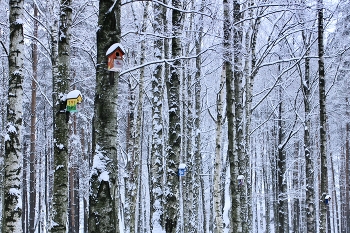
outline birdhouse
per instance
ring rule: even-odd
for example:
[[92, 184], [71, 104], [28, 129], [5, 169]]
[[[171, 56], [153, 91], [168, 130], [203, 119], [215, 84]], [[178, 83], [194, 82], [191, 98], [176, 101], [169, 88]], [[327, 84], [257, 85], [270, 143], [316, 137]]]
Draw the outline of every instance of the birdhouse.
[[186, 168], [186, 164], [182, 163], [180, 163], [178, 169], [178, 175], [181, 176], [185, 176]]
[[123, 48], [121, 44], [119, 43], [115, 43], [107, 50], [106, 55], [108, 59], [108, 70], [111, 71], [118, 72], [122, 69], [123, 65], [123, 56], [125, 53]]
[[78, 90], [74, 90], [68, 93], [66, 99], [67, 97], [67, 102], [66, 111], [71, 112], [77, 112], [78, 110], [77, 105], [81, 103], [82, 101], [82, 96], [80, 91]]
[[238, 183], [239, 187], [240, 186], [244, 184], [244, 179], [246, 178], [242, 175], [240, 175], [237, 177]]
[[329, 203], [331, 198], [330, 195], [326, 195], [324, 201], [324, 202], [327, 206]]

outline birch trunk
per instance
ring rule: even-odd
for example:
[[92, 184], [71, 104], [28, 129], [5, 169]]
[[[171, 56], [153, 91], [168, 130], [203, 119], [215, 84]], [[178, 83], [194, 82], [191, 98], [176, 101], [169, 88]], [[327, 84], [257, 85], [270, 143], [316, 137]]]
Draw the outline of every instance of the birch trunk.
[[[152, 138], [151, 159], [152, 159], [151, 168], [151, 232], [157, 232], [165, 229], [162, 223], [163, 207], [163, 166], [163, 152], [164, 148], [163, 143], [163, 116], [162, 118], [163, 110], [163, 93], [164, 89], [163, 85], [164, 65], [159, 63], [155, 68], [152, 83]], [[164, 31], [164, 26], [166, 18], [166, 9], [159, 4], [155, 4], [154, 7], [155, 22], [153, 26], [155, 34], [161, 35]], [[158, 60], [162, 60], [164, 57], [164, 39], [158, 38], [154, 43], [155, 56]]]
[[[193, 149], [193, 140], [192, 142], [193, 134], [193, 96], [192, 75], [186, 67], [190, 67], [191, 61], [187, 60], [183, 61], [182, 70], [182, 100], [180, 101], [182, 104], [181, 108], [182, 110], [182, 134], [184, 139], [182, 143], [182, 158], [180, 158], [180, 163], [185, 163], [187, 167], [194, 167], [194, 159], [192, 155]], [[192, 181], [194, 169], [187, 169], [186, 176], [181, 178], [180, 179], [180, 185], [181, 189], [180, 198], [180, 211], [184, 214], [180, 214], [181, 221], [181, 225], [180, 232], [187, 233], [191, 232], [194, 224], [195, 224], [195, 218], [196, 214], [194, 214], [195, 209], [192, 208], [193, 198], [192, 186], [193, 182]], [[191, 34], [189, 33], [193, 31], [193, 18], [194, 14], [192, 12], [184, 21], [192, 22], [184, 28], [184, 32], [187, 38], [191, 38]], [[184, 56], [188, 57], [190, 53], [190, 39], [184, 43], [183, 48], [183, 52]], [[191, 9], [193, 9], [193, 1], [190, 1], [188, 4]]]
[[70, 29], [72, 18], [72, 14], [71, 1], [62, 0], [60, 7], [60, 20], [58, 46], [58, 60], [57, 69], [58, 73], [54, 75], [53, 86], [53, 101], [54, 105], [53, 109], [54, 141], [54, 169], [53, 194], [52, 217], [52, 223], [50, 229], [51, 232], [64, 233], [67, 231], [68, 199], [68, 146], [69, 132], [68, 125], [66, 121], [66, 95], [69, 89], [70, 73]]
[[[350, 123], [348, 122], [346, 123], [345, 152], [344, 154], [345, 158], [345, 165], [343, 165], [343, 172], [345, 176], [344, 192], [343, 190], [344, 195], [341, 195], [341, 199], [345, 199], [341, 205], [345, 207], [343, 207], [344, 215], [346, 217], [343, 217], [344, 219], [343, 231], [348, 232], [349, 232], [349, 230], [350, 222], [348, 221], [350, 217], [349, 215], [350, 213], [349, 204], [350, 206], [349, 199], [349, 195], [350, 195], [349, 191], [350, 176], [349, 178], [350, 172], [349, 168], [350, 150]], [[346, 100], [346, 116], [349, 120], [350, 113], [349, 115], [348, 105], [349, 107], [349, 101], [347, 97]]]
[[283, 113], [284, 115], [282, 96], [282, 90], [280, 87], [279, 92], [279, 102], [278, 111], [278, 149], [277, 172], [277, 178], [278, 202], [277, 206], [278, 210], [278, 233], [283, 233], [289, 231], [288, 212], [287, 183], [286, 172], [286, 152], [284, 148], [286, 139], [284, 122], [283, 121]]
[[304, 112], [305, 116], [304, 127], [304, 153], [305, 157], [306, 189], [306, 196], [305, 205], [306, 219], [306, 224], [307, 232], [310, 233], [316, 232], [316, 221], [315, 212], [316, 208], [315, 203], [315, 199], [314, 178], [315, 180], [314, 171], [314, 160], [311, 155], [311, 141], [310, 137], [311, 119], [311, 110], [310, 106], [311, 100], [310, 70], [310, 59], [308, 58], [310, 53], [309, 46], [305, 33], [303, 31], [303, 36], [304, 44], [307, 49], [305, 56], [305, 75], [302, 87], [304, 99]]
[[214, 173], [214, 183], [213, 192], [214, 226], [214, 233], [223, 233], [223, 220], [221, 200], [222, 195], [221, 192], [222, 186], [221, 188], [222, 157], [221, 152], [222, 154], [222, 135], [223, 113], [223, 101], [225, 97], [224, 86], [225, 85], [226, 73], [225, 67], [223, 67], [223, 71], [221, 76], [220, 89], [217, 95], [216, 106], [217, 110], [216, 125], [216, 145], [215, 150]]
[[238, 184], [237, 179], [239, 171], [238, 170], [238, 159], [234, 153], [235, 149], [235, 145], [234, 144], [235, 138], [234, 107], [234, 103], [233, 74], [231, 46], [230, 40], [232, 39], [231, 30], [230, 9], [228, 0], [223, 0], [224, 14], [224, 23], [223, 27], [224, 39], [223, 43], [224, 45], [224, 53], [223, 57], [224, 61], [224, 66], [226, 70], [226, 114], [228, 125], [228, 143], [227, 156], [229, 161], [230, 173], [230, 197], [231, 205], [230, 232], [241, 232], [242, 228], [239, 221], [240, 217], [240, 201], [238, 189]]
[[70, 138], [69, 161], [69, 195], [68, 208], [69, 212], [68, 221], [68, 228], [70, 233], [79, 233], [79, 205], [80, 207], [79, 198], [79, 184], [80, 180], [79, 171], [79, 167], [80, 163], [79, 158], [81, 158], [83, 154], [81, 149], [81, 145], [76, 142], [80, 142], [77, 132], [77, 124], [76, 113], [72, 117], [72, 122], [70, 131]]
[[[237, 199], [240, 198], [240, 204], [238, 208], [240, 211], [237, 220], [238, 227], [237, 232], [248, 232], [248, 223], [247, 188], [247, 183], [245, 179], [248, 177], [248, 170], [250, 163], [249, 158], [245, 152], [245, 145], [244, 134], [243, 129], [245, 128], [243, 116], [243, 66], [242, 62], [243, 56], [242, 46], [243, 32], [242, 23], [239, 22], [242, 20], [241, 5], [238, 0], [233, 1], [233, 39], [234, 61], [234, 95], [235, 129], [235, 156], [238, 160], [238, 175], [243, 175], [244, 178], [243, 183], [238, 185], [238, 194]], [[236, 179], [237, 181], [237, 176], [231, 176], [231, 179]]]
[[320, 120], [320, 170], [321, 174], [320, 187], [320, 222], [319, 229], [320, 233], [327, 233], [327, 215], [328, 205], [325, 205], [323, 202], [328, 192], [327, 155], [327, 148], [326, 125], [327, 121], [326, 110], [326, 98], [325, 81], [324, 42], [324, 35], [323, 12], [323, 0], [318, 0], [317, 3], [318, 27], [318, 58], [319, 90], [319, 102], [320, 110], [319, 108]]
[[[194, 124], [194, 137], [193, 156], [193, 160], [192, 183], [193, 200], [192, 207], [192, 216], [193, 222], [189, 228], [194, 232], [202, 232], [203, 230], [199, 227], [200, 223], [199, 217], [200, 211], [199, 203], [200, 197], [200, 179], [201, 179], [199, 174], [201, 170], [202, 166], [201, 144], [201, 131], [199, 130], [201, 125], [201, 114], [202, 110], [201, 105], [201, 74], [202, 72], [201, 67], [202, 63], [201, 51], [203, 28], [203, 19], [197, 28], [198, 34], [195, 41], [196, 53], [197, 54], [196, 61], [195, 83], [194, 86], [195, 98], [194, 102], [195, 110], [193, 118]], [[204, 1], [201, 1], [201, 12], [203, 9]]]
[[23, 159], [22, 148], [22, 134], [21, 132], [23, 107], [22, 109], [23, 99], [23, 85], [22, 87], [24, 76], [24, 44], [23, 25], [24, 21], [23, 16], [24, 11], [23, 7], [24, 1], [22, 0], [10, 1], [9, 17], [10, 29], [9, 65], [9, 79], [7, 113], [7, 118], [6, 133], [4, 138], [5, 142], [4, 171], [4, 181], [3, 190], [4, 194], [2, 214], [2, 232], [8, 232], [19, 233], [23, 232], [22, 225], [22, 177], [22, 163]]
[[174, 8], [172, 12], [172, 18], [173, 34], [171, 52], [172, 52], [172, 56], [175, 60], [170, 69], [170, 76], [167, 82], [167, 90], [169, 113], [169, 131], [168, 146], [166, 187], [167, 191], [165, 193], [165, 205], [166, 205], [164, 214], [165, 228], [166, 233], [175, 233], [179, 226], [177, 221], [179, 214], [179, 183], [178, 170], [181, 147], [180, 105], [180, 93], [181, 81], [179, 67], [181, 63], [179, 59], [176, 59], [181, 56], [181, 44], [180, 37], [182, 24], [181, 24], [182, 14], [179, 9], [181, 8], [181, 1], [177, 0], [172, 0], [172, 5]]
[[[261, 22], [261, 18], [258, 11], [255, 22], [252, 20], [249, 24], [246, 34], [245, 43], [246, 43], [245, 48], [248, 55], [245, 61], [244, 73], [246, 77], [245, 78], [245, 116], [246, 120], [245, 129], [245, 142], [247, 157], [250, 161], [249, 155], [252, 154], [250, 146], [250, 130], [252, 114], [253, 89], [255, 76], [257, 75], [259, 69], [256, 64], [257, 62], [256, 53], [257, 39], [260, 27]], [[248, 168], [246, 180], [247, 190], [247, 206], [248, 218], [247, 222], [249, 231], [251, 230], [253, 224], [252, 197], [252, 173], [251, 168]], [[248, 5], [250, 9], [248, 12], [247, 18], [253, 18], [253, 12], [254, 2], [253, 0], [249, 0]], [[251, 162], [247, 160], [247, 166], [251, 166]], [[266, 213], [267, 217], [269, 216], [269, 213]], [[267, 223], [267, 230], [269, 226]]]
[[[141, 170], [141, 138], [142, 126], [143, 106], [144, 84], [144, 67], [140, 68], [139, 87], [139, 92], [137, 109], [137, 113], [135, 127], [134, 145], [132, 163], [132, 176], [130, 181], [132, 190], [131, 189], [130, 216], [130, 232], [140, 232], [137, 227], [140, 219], [138, 219], [140, 208], [137, 208], [138, 199], [142, 197], [137, 195], [142, 191], [138, 189], [140, 189], [139, 184], [142, 181], [138, 178], [141, 176], [140, 170]], [[143, 20], [143, 24], [141, 30], [142, 33], [144, 33], [146, 29], [146, 25], [145, 20], [147, 19], [148, 3], [146, 3], [144, 10]], [[141, 53], [140, 64], [143, 64], [145, 59], [145, 42], [143, 39], [141, 42]]]
[[120, 232], [118, 214], [119, 210], [118, 175], [117, 142], [117, 101], [118, 97], [117, 88], [119, 73], [109, 73], [107, 70], [107, 60], [106, 53], [108, 49], [112, 44], [120, 42], [120, 7], [121, 2], [112, 0], [101, 0], [99, 3], [99, 14], [98, 19], [99, 29], [97, 33], [97, 57], [96, 80], [95, 103], [93, 125], [93, 165], [90, 180], [89, 211], [89, 233], [97, 233], [101, 232], [108, 233], [115, 233]]

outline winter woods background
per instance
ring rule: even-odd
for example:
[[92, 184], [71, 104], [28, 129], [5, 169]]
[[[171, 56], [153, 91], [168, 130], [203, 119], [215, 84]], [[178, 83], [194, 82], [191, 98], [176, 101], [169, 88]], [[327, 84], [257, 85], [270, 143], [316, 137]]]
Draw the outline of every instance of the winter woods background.
[[[227, 1], [196, 0], [148, 1], [81, 0], [77, 1], [37, 0], [0, 1], [0, 60], [1, 148], [1, 169], [2, 232], [182, 232], [277, 232], [350, 232], [349, 160], [350, 150], [349, 49], [350, 2], [346, 0], [333, 1], [319, 0], [270, 1], [266, 0]], [[121, 43], [125, 51], [123, 71], [114, 74], [107, 71], [106, 50], [114, 43]], [[67, 93], [75, 88], [81, 91], [83, 100], [78, 113], [66, 114], [65, 103]], [[185, 176], [178, 176], [179, 164], [186, 164]]]

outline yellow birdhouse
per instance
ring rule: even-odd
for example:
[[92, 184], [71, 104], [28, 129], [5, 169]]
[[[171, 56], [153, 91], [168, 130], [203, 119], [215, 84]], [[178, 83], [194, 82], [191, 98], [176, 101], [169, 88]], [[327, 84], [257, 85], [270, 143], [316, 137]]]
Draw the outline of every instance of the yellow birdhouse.
[[83, 99], [82, 98], [81, 92], [78, 90], [73, 90], [67, 94], [67, 106], [66, 110], [69, 112], [78, 112], [78, 110], [77, 105], [81, 103]]
[[107, 50], [106, 55], [108, 59], [108, 70], [111, 71], [118, 72], [122, 69], [123, 65], [123, 56], [125, 53], [123, 48], [121, 44], [119, 43], [115, 43]]

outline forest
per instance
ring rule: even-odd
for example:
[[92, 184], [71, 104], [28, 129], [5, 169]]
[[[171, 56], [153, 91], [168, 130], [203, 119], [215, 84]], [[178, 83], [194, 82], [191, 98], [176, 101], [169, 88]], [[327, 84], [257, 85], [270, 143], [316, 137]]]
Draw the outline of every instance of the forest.
[[0, 230], [5, 233], [200, 233], [350, 233], [350, 83], [347, 77], [350, 71], [350, 0], [52, 0], [0, 0], [0, 136], [0, 217]]

